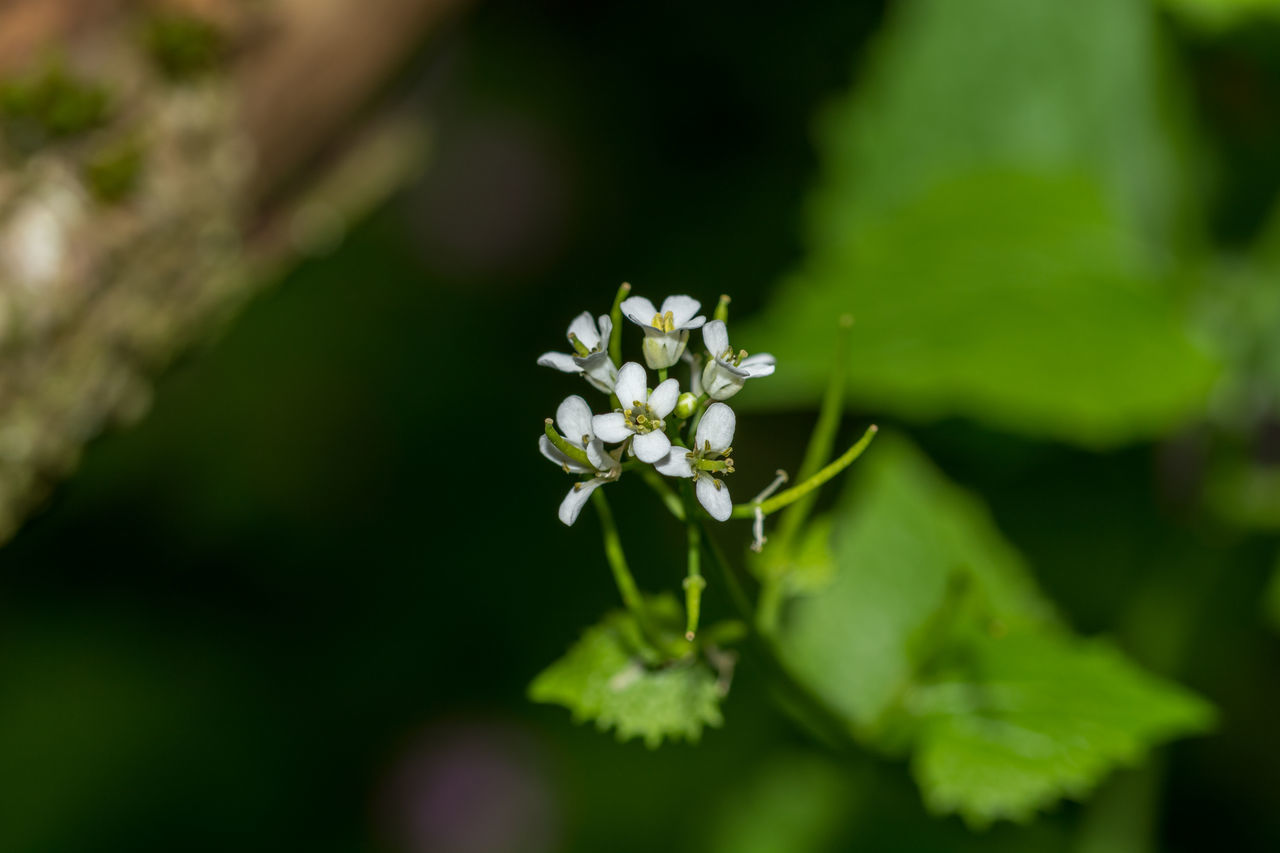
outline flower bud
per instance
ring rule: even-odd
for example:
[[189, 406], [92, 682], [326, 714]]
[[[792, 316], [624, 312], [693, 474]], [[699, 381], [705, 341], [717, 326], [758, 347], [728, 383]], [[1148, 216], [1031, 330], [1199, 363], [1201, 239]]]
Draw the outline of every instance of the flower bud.
[[697, 396], [689, 392], [683, 392], [678, 399], [675, 411], [676, 416], [681, 419], [686, 419], [692, 415], [697, 407]]

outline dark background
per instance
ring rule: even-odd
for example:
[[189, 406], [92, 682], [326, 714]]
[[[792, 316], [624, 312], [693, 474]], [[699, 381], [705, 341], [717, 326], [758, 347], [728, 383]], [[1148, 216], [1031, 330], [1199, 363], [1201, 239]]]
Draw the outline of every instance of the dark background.
[[[616, 851], [729, 849], [725, 827], [778, 762], [804, 762], [815, 748], [770, 702], [758, 673], [742, 666], [725, 709], [727, 723], [696, 746], [624, 746], [524, 697], [526, 683], [617, 599], [591, 529], [564, 529], [554, 518], [564, 484], [534, 451], [535, 434], [565, 389], [565, 378], [533, 365], [583, 305], [604, 306], [622, 279], [649, 293], [733, 294], [735, 316], [749, 315], [800, 257], [803, 202], [817, 166], [810, 125], [817, 109], [856, 80], [863, 48], [885, 14], [882, 3], [813, 3], [753, 16], [737, 4], [583, 4], [486, 3], [434, 36], [396, 84], [430, 114], [435, 133], [428, 174], [324, 257], [308, 260], [262, 296], [214, 343], [170, 369], [143, 424], [92, 444], [78, 473], [4, 551], [0, 604], [0, 850]], [[1165, 797], [1155, 835], [1161, 849], [1278, 850], [1280, 643], [1256, 615], [1275, 547], [1274, 536], [1243, 537], [1188, 513], [1169, 486], [1167, 445], [1092, 454], [949, 422], [908, 429], [949, 476], [982, 495], [1076, 629], [1127, 636], [1156, 668], [1168, 650], [1142, 647], [1141, 614], [1191, 620], [1176, 676], [1214, 701], [1225, 721], [1217, 735], [1164, 749]], [[1210, 39], [1169, 22], [1217, 172], [1210, 218], [1218, 240], [1242, 244], [1259, 229], [1280, 178], [1280, 28], [1261, 24]], [[1066, 804], [1031, 827], [971, 833], [957, 820], [927, 818], [905, 767], [867, 757], [822, 770], [849, 804], [831, 846], [867, 850], [1071, 850], [1082, 807]], [[617, 495], [625, 535], [657, 542], [638, 580], [650, 589], [674, 586], [683, 571], [652, 507]], [[771, 448], [798, 448], [767, 466], [795, 467], [812, 412], [752, 415], [752, 432]], [[1195, 614], [1155, 601], [1169, 585], [1191, 590]], [[769, 479], [764, 470], [739, 475], [743, 495]]]

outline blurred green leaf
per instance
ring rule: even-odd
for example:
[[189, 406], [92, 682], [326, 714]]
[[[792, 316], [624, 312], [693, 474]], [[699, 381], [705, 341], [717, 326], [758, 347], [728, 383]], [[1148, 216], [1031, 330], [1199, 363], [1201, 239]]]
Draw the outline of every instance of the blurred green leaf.
[[908, 686], [930, 645], [927, 638], [941, 608], [953, 598], [953, 577], [963, 577], [989, 607], [990, 617], [1009, 625], [1041, 625], [1053, 619], [1049, 605], [1037, 591], [1019, 555], [1004, 542], [982, 504], [946, 481], [923, 456], [902, 440], [886, 435], [859, 465], [851, 491], [836, 510], [833, 546], [838, 572], [833, 584], [822, 594], [800, 597], [790, 607], [780, 648], [790, 667], [859, 727], [872, 728]]
[[1088, 0], [1080, 3], [919, 0], [897, 6], [898, 17], [884, 34], [857, 94], [836, 105], [821, 126], [822, 182], [813, 199], [807, 261], [781, 288], [769, 311], [742, 338], [767, 342], [789, 381], [761, 383], [757, 401], [790, 406], [818, 395], [829, 369], [830, 339], [820, 332], [847, 310], [857, 318], [850, 348], [849, 393], [856, 403], [924, 419], [959, 414], [1008, 429], [1089, 445], [1105, 445], [1166, 431], [1202, 405], [1213, 371], [1207, 357], [1193, 344], [1163, 281], [1189, 233], [1187, 191], [1179, 166], [1181, 129], [1166, 108], [1150, 11], [1133, 0]]
[[1134, 762], [1144, 749], [1167, 738], [1202, 729], [1210, 720], [1207, 705], [1179, 688], [1145, 674], [1104, 645], [1076, 640], [1061, 627], [1020, 556], [1005, 541], [980, 502], [952, 484], [904, 440], [889, 436], [860, 464], [850, 491], [833, 512], [833, 549], [839, 574], [829, 588], [791, 601], [777, 643], [784, 664], [866, 743], [890, 754], [912, 753], [923, 795], [935, 811], [958, 812], [974, 824], [1005, 818], [1021, 820], [1060, 796], [1080, 796], [1117, 764]]
[[942, 813], [958, 812], [972, 825], [984, 825], [998, 819], [1023, 821], [1061, 797], [1084, 797], [1112, 768], [1136, 763], [1150, 747], [1166, 739], [1206, 730], [1214, 715], [1206, 703], [1181, 688], [1144, 673], [1107, 644], [1045, 635], [1011, 635], [1000, 638], [979, 637], [965, 649], [965, 667], [958, 680], [937, 683], [914, 694], [911, 703], [924, 720], [914, 752], [913, 770], [931, 810]]
[[[619, 740], [641, 737], [650, 749], [659, 745], [664, 738], [698, 741], [704, 726], [718, 727], [723, 720], [719, 708], [721, 693], [715, 673], [701, 660], [663, 661], [648, 647], [632, 615], [624, 611], [609, 612], [601, 623], [587, 630], [566, 655], [537, 676], [528, 693], [533, 701], [558, 704], [570, 709], [576, 722], [594, 721], [600, 730], [615, 729]], [[671, 597], [665, 596], [649, 600], [652, 614], [670, 620], [680, 620], [680, 608]]]
[[829, 585], [835, 576], [835, 565], [830, 545], [831, 521], [830, 517], [820, 517], [812, 521], [802, 530], [795, 543], [780, 541], [772, 547], [766, 547], [758, 554], [749, 554], [750, 571], [763, 580], [772, 580], [780, 583], [783, 591], [792, 594], [817, 591]]
[[747, 779], [732, 783], [708, 821], [708, 840], [703, 848], [714, 853], [821, 853], [832, 849], [853, 808], [854, 784], [845, 771], [833, 761], [814, 754], [788, 753], [771, 757]]
[[1164, 5], [1176, 12], [1185, 20], [1205, 30], [1216, 31], [1250, 22], [1254, 19], [1280, 15], [1280, 0], [1164, 0]]

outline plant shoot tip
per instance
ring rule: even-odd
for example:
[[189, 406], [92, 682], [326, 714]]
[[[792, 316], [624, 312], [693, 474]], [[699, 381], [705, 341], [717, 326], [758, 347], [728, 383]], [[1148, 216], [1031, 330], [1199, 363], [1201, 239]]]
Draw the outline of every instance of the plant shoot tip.
[[692, 631], [688, 631], [684, 634], [686, 641], [691, 642], [695, 639], [695, 633]]

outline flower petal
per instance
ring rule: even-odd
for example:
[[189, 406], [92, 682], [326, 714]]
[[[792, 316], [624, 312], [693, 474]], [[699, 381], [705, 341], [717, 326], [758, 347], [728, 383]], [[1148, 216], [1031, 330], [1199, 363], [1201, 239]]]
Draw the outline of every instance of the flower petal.
[[709, 353], [714, 357], [724, 356], [725, 351], [729, 349], [729, 339], [726, 324], [719, 320], [713, 320], [702, 327], [704, 343]]
[[641, 435], [637, 435], [633, 441], [632, 446], [637, 458], [646, 463], [654, 463], [664, 458], [671, 448], [670, 440], [666, 434], [660, 431], [654, 431]]
[[620, 467], [619, 461], [605, 451], [602, 441], [598, 437], [589, 442], [585, 448], [587, 457], [596, 470], [602, 472], [612, 471]]
[[652, 302], [647, 298], [639, 296], [625, 298], [620, 305], [621, 313], [635, 323], [642, 326], [651, 326], [653, 317], [658, 313]]
[[674, 410], [679, 397], [679, 385], [678, 380], [671, 378], [660, 383], [648, 398], [648, 404], [653, 413], [660, 418], [664, 418]]
[[552, 444], [546, 435], [540, 435], [539, 440], [539, 449], [543, 456], [559, 467], [567, 466], [572, 473], [592, 473], [591, 469], [568, 457]]
[[709, 442], [711, 449], [718, 452], [724, 452], [732, 445], [736, 424], [736, 415], [728, 405], [717, 401], [708, 407], [698, 425], [695, 438], [696, 446], [700, 448]]
[[709, 476], [700, 476], [695, 485], [695, 493], [700, 503], [716, 521], [726, 521], [732, 513], [732, 503], [727, 486], [721, 481]]
[[575, 336], [589, 349], [594, 349], [601, 341], [595, 321], [589, 312], [585, 311], [573, 319], [568, 329], [568, 335]]
[[566, 373], [577, 373], [581, 372], [581, 368], [575, 363], [572, 355], [564, 353], [552, 352], [547, 352], [538, 357], [537, 362], [538, 365], [551, 367]]
[[596, 351], [585, 357], [574, 356], [574, 361], [580, 368], [586, 380], [595, 388], [606, 394], [613, 394], [618, 372], [607, 353], [603, 351]]
[[607, 443], [615, 443], [623, 441], [633, 433], [627, 426], [624, 417], [620, 412], [594, 415], [592, 422], [593, 433], [596, 437]]
[[607, 349], [609, 340], [612, 332], [612, 321], [608, 314], [598, 316], [598, 325], [600, 341], [600, 346], [602, 350]]
[[776, 358], [768, 353], [758, 353], [743, 359], [739, 366], [749, 377], [760, 377], [772, 375], [776, 368]]
[[590, 407], [583, 398], [577, 395], [573, 395], [566, 398], [558, 407], [555, 419], [561, 433], [573, 446], [583, 446], [584, 440], [588, 441], [595, 436], [592, 427], [592, 413]]
[[686, 448], [673, 446], [663, 458], [654, 463], [655, 468], [664, 476], [689, 478], [693, 476], [693, 471], [688, 456], [689, 452]]
[[570, 490], [560, 505], [558, 514], [560, 519], [565, 525], [570, 526], [575, 522], [582, 508], [589, 498], [592, 491], [606, 481], [596, 478], [575, 484], [574, 488]]
[[614, 391], [620, 404], [624, 409], [629, 408], [637, 401], [643, 403], [647, 396], [647, 377], [644, 367], [635, 362], [628, 362], [620, 368]]
[[676, 327], [686, 330], [691, 330], [703, 327], [704, 323], [707, 322], [705, 316], [697, 316]]
[[685, 327], [687, 323], [693, 319], [700, 308], [701, 302], [686, 295], [672, 295], [663, 300], [661, 311], [664, 316], [670, 310], [676, 328]]

